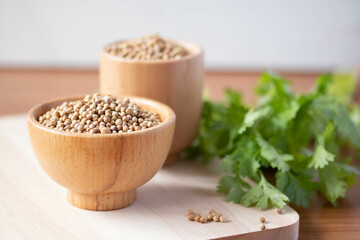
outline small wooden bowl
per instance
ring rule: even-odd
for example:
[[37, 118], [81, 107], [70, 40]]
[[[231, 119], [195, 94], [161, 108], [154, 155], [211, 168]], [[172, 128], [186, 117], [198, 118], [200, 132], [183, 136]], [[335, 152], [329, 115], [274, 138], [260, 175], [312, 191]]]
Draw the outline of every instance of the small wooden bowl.
[[53, 180], [68, 189], [68, 201], [76, 207], [92, 210], [110, 210], [122, 208], [132, 204], [136, 198], [136, 188], [147, 182], [156, 174], [163, 164], [169, 152], [175, 129], [175, 114], [171, 108], [159, 102], [143, 98], [130, 97], [131, 101], [137, 104], [142, 108], [160, 114], [162, 122], [158, 125], [148, 129], [129, 133], [107, 134], [73, 133], [64, 132], [46, 127], [37, 121], [38, 117], [54, 107], [59, 105], [65, 101], [75, 101], [84, 97], [72, 97], [54, 100], [36, 106], [29, 111], [27, 120], [29, 134], [32, 146], [39, 163], [48, 175]]
[[176, 114], [176, 128], [173, 143], [171, 147], [170, 153], [164, 165], [171, 164], [178, 161], [181, 150], [182, 151], [191, 144], [197, 134], [202, 110], [202, 100], [203, 78], [204, 71], [203, 62], [203, 51], [201, 47], [193, 43], [185, 41], [171, 41], [184, 47], [189, 51], [189, 55], [179, 59], [159, 60], [148, 60], [144, 61], [127, 59], [111, 55], [105, 50], [106, 46], [101, 50], [100, 73], [100, 92], [103, 94], [108, 94], [116, 96], [131, 95], [144, 97], [156, 100], [166, 104], [172, 108]]

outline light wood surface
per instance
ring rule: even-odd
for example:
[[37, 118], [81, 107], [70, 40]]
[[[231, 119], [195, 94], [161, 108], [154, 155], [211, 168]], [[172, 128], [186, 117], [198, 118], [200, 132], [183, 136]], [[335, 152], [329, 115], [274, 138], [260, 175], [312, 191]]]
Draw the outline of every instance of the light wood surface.
[[111, 210], [125, 207], [133, 203], [136, 198], [136, 189], [151, 179], [162, 166], [169, 152], [175, 129], [175, 114], [169, 107], [159, 102], [143, 98], [137, 98], [131, 97], [130, 100], [146, 110], [160, 114], [162, 122], [158, 125], [148, 129], [129, 133], [109, 134], [68, 133], [44, 126], [37, 121], [38, 117], [44, 114], [52, 108], [60, 105], [64, 102], [75, 101], [85, 97], [78, 97], [64, 98], [51, 101], [38, 105], [31, 109], [28, 115], [28, 130], [33, 149], [40, 164], [49, 177], [61, 185], [68, 189], [68, 200], [77, 207], [92, 210]]
[[[216, 193], [215, 189], [219, 176], [216, 166], [212, 165], [205, 167], [200, 164], [183, 161], [175, 165], [162, 168], [156, 176], [143, 186], [138, 189], [138, 198], [135, 203], [124, 209], [103, 212], [82, 210], [74, 207], [66, 201], [66, 190], [55, 183], [45, 174], [38, 163], [31, 147], [26, 127], [26, 115], [0, 117], [0, 150], [2, 154], [0, 162], [0, 233], [1, 239], [148, 239], [212, 239], [230, 237], [226, 239], [298, 239], [299, 215], [289, 207], [285, 208], [284, 214], [278, 215], [275, 208], [263, 212], [253, 208], [247, 208], [231, 203], [225, 202], [223, 196]], [[228, 221], [224, 223], [209, 222], [205, 224], [187, 221], [187, 212], [189, 208], [202, 213], [207, 213], [212, 207], [227, 217]], [[259, 231], [259, 217], [265, 217], [267, 229], [263, 232]]]
[[[97, 70], [71, 69], [0, 69], [0, 115], [18, 113], [27, 113], [32, 106], [52, 98], [67, 95], [87, 94], [96, 91], [98, 83], [98, 74]], [[360, 184], [357, 184], [348, 190], [344, 199], [340, 199], [338, 203], [338, 207], [334, 207], [324, 198], [319, 194], [315, 194], [314, 198], [308, 208], [300, 208], [293, 206], [301, 217], [300, 226], [299, 239], [357, 239], [360, 235]], [[254, 101], [255, 97], [253, 89], [261, 72], [238, 71], [236, 72], [216, 72], [212, 71], [205, 74], [205, 86], [210, 90], [213, 99], [218, 100], [222, 99], [223, 95], [223, 89], [229, 87], [241, 91], [246, 102], [250, 102]], [[319, 72], [286, 72], [279, 71], [283, 75], [292, 80], [295, 91], [300, 92], [306, 92], [313, 86], [315, 77], [319, 75]], [[19, 176], [12, 181], [15, 185], [17, 180], [21, 186], [23, 177]], [[22, 195], [19, 197], [14, 196], [10, 199], [18, 199], [22, 204], [26, 204], [26, 201], [21, 200]], [[355, 98], [360, 104], [360, 92], [358, 88]], [[11, 174], [13, 168], [4, 168], [7, 170], [0, 170]], [[354, 161], [352, 164], [360, 168], [360, 161]], [[20, 162], [14, 164], [18, 167], [27, 166]], [[11, 161], [0, 157], [0, 161]], [[8, 188], [0, 188], [0, 190], [6, 191]], [[0, 146], [4, 143], [0, 140]], [[17, 224], [15, 220], [11, 224]], [[34, 211], [33, 216], [37, 216]], [[3, 216], [8, 216], [9, 212]], [[31, 217], [27, 223], [31, 222]], [[4, 227], [0, 224], [0, 229]], [[42, 225], [37, 227], [42, 229]], [[0, 217], [0, 223], [3, 222]], [[67, 195], [64, 193], [63, 198]], [[20, 214], [18, 218], [22, 218]], [[28, 208], [24, 206], [21, 208]]]
[[170, 164], [176, 162], [179, 158], [180, 152], [190, 145], [197, 133], [199, 122], [201, 115], [202, 102], [201, 98], [202, 94], [204, 69], [203, 64], [203, 51], [199, 46], [185, 41], [176, 41], [176, 44], [183, 46], [189, 51], [189, 55], [180, 59], [163, 60], [159, 61], [155, 60], [147, 60], [145, 61], [126, 59], [109, 54], [104, 48], [101, 52], [99, 79], [100, 93], [116, 96], [130, 95], [144, 97], [157, 100], [166, 104], [174, 110], [177, 118], [174, 139], [169, 156], [165, 164]]

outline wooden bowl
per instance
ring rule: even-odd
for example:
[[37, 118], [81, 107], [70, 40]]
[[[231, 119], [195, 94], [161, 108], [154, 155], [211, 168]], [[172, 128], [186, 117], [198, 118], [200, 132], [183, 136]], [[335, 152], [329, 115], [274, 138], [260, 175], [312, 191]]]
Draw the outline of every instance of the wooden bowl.
[[100, 73], [100, 92], [103, 94], [110, 94], [116, 96], [131, 95], [144, 97], [156, 100], [165, 103], [173, 109], [177, 117], [174, 139], [168, 158], [165, 164], [166, 165], [176, 162], [179, 158], [179, 153], [191, 144], [197, 133], [202, 109], [202, 100], [203, 78], [203, 51], [199, 46], [189, 42], [181, 41], [172, 41], [184, 47], [191, 53], [182, 59], [162, 60], [151, 60], [143, 61], [126, 59], [112, 55], [106, 52], [106, 46], [101, 50]]
[[28, 112], [28, 130], [32, 146], [39, 163], [48, 175], [53, 180], [68, 189], [68, 201], [76, 207], [92, 210], [111, 210], [125, 207], [132, 204], [136, 198], [136, 188], [147, 182], [156, 174], [163, 164], [169, 152], [175, 129], [175, 115], [171, 108], [159, 102], [143, 98], [130, 97], [130, 99], [144, 109], [160, 114], [162, 122], [158, 125], [148, 129], [129, 133], [107, 134], [73, 133], [64, 132], [46, 127], [37, 121], [38, 117], [54, 107], [59, 105], [65, 101], [72, 101], [84, 98], [82, 97], [74, 97], [54, 100], [36, 106]]

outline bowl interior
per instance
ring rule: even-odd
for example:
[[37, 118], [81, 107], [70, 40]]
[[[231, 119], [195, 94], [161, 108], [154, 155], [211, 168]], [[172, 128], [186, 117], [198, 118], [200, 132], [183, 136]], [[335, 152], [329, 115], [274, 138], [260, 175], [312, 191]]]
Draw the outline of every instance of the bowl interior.
[[106, 49], [111, 45], [124, 42], [131, 40], [132, 39], [125, 39], [123, 40], [115, 41], [107, 44], [102, 48], [102, 52], [107, 55], [111, 58], [116, 59], [120, 61], [127, 62], [135, 63], [154, 64], [158, 64], [172, 62], [178, 62], [190, 59], [191, 58], [201, 55], [203, 53], [203, 49], [198, 45], [194, 43], [182, 40], [177, 40], [167, 39], [165, 40], [179, 45], [180, 45], [186, 49], [189, 53], [189, 54], [181, 58], [177, 59], [157, 60], [137, 60], [129, 59], [118, 56], [113, 55], [107, 52]]
[[127, 133], [107, 134], [100, 134], [80, 133], [76, 133], [66, 132], [55, 129], [50, 128], [43, 125], [38, 122], [39, 117], [44, 114], [52, 108], [60, 105], [64, 102], [74, 101], [79, 100], [84, 98], [86, 96], [75, 96], [73, 97], [65, 97], [58, 99], [51, 100], [42, 104], [37, 105], [30, 110], [28, 114], [28, 120], [34, 125], [45, 130], [57, 133], [68, 135], [83, 135], [95, 137], [113, 136], [126, 135], [142, 134], [146, 133], [150, 131], [155, 131], [165, 127], [171, 124], [175, 119], [175, 114], [172, 109], [168, 106], [164, 104], [154, 100], [144, 98], [129, 96], [124, 96], [125, 97], [129, 97], [130, 101], [137, 104], [143, 109], [150, 111], [148, 112], [159, 113], [161, 121], [160, 124], [144, 130], [131, 132]]

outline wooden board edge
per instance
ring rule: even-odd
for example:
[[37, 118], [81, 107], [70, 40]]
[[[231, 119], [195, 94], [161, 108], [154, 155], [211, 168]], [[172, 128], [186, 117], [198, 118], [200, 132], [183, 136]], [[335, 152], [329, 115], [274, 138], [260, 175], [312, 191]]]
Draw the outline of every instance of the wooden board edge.
[[297, 213], [298, 217], [297, 221], [291, 224], [281, 227], [269, 229], [267, 229], [263, 231], [258, 231], [235, 235], [224, 237], [216, 238], [212, 238], [212, 240], [256, 240], [260, 239], [273, 240], [297, 240], [299, 237], [299, 226], [300, 218], [298, 214]]

